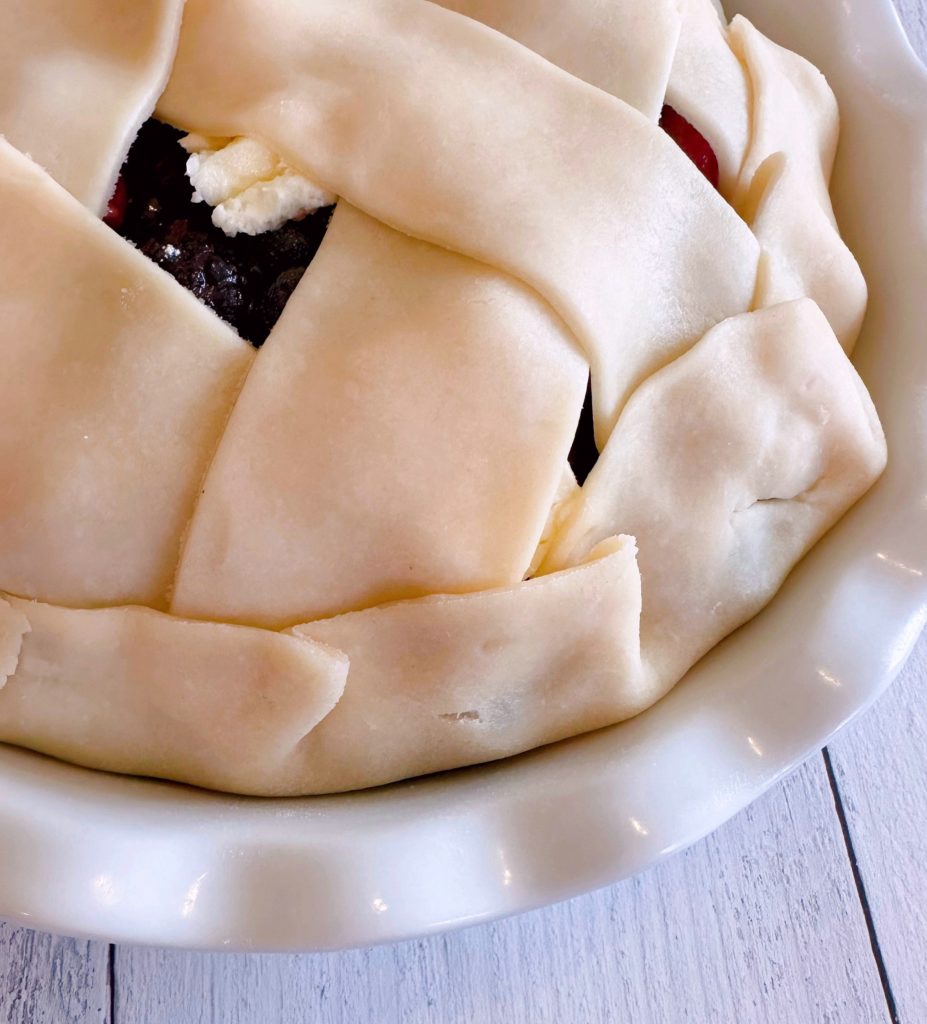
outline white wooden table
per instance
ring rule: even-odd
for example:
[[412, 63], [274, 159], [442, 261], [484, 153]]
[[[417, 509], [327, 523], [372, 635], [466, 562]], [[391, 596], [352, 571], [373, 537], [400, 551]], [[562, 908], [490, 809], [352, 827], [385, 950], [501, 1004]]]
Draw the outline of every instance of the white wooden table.
[[[814, 1024], [927, 1024], [927, 650], [926, 635], [900, 680], [878, 707], [779, 787], [707, 840], [667, 863], [631, 881], [551, 909], [444, 937], [348, 954], [273, 957], [185, 954], [65, 940], [0, 925], [0, 1024], [400, 1024]], [[920, 53], [927, 54], [927, 0], [897, 0]]]

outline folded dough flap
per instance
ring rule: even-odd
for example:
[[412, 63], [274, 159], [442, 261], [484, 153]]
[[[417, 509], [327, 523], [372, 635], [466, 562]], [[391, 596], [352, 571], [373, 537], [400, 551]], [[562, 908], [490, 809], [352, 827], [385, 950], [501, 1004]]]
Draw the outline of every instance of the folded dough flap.
[[339, 0], [188, 0], [175, 71], [158, 108], [165, 120], [207, 134], [256, 136], [271, 144], [287, 161], [367, 213], [410, 235], [478, 259], [529, 284], [553, 306], [579, 338], [591, 362], [599, 442], [603, 444], [626, 396], [640, 380], [684, 350], [721, 318], [747, 310], [753, 298], [759, 249], [749, 229], [667, 135], [631, 106], [580, 80], [476, 20], [419, 1]]
[[0, 7], [0, 133], [42, 165], [81, 202], [99, 215], [104, 212], [126, 153], [141, 124], [152, 111], [172, 67], [184, 0], [5, 0]]
[[559, 485], [553, 501], [548, 511], [546, 522], [526, 575], [530, 577], [535, 576], [543, 563], [551, 542], [568, 514], [573, 502], [581, 498], [581, 489], [571, 466], [567, 463], [563, 468]]
[[439, 5], [477, 20], [509, 36], [568, 72], [623, 100], [654, 121], [659, 117], [681, 26], [680, 0], [650, 0], [644, 12], [639, 0], [538, 0], [527, 4], [522, 0], [437, 0]]
[[672, 685], [700, 656], [761, 609], [772, 598], [795, 563], [878, 478], [887, 460], [884, 436], [868, 394], [819, 309], [808, 299], [733, 318], [709, 332], [690, 352], [654, 376], [633, 395], [567, 523], [553, 542], [543, 569], [557, 570], [581, 560], [597, 542], [619, 531], [637, 537], [643, 588], [641, 639], [644, 662], [664, 689]]
[[423, 594], [479, 591], [520, 581], [528, 569], [559, 488], [585, 394], [588, 368], [570, 333], [549, 306], [518, 281], [467, 258], [404, 236], [342, 202], [336, 211], [322, 247], [253, 367], [204, 485], [174, 586], [174, 613], [278, 628]]
[[740, 196], [747, 193], [759, 168], [774, 152], [788, 153], [796, 170], [813, 186], [822, 208], [832, 214], [828, 190], [839, 138], [839, 113], [836, 98], [822, 73], [807, 60], [771, 41], [742, 16], [733, 18], [729, 31], [731, 43], [746, 67], [751, 86], [753, 108], [750, 144], [742, 171], [738, 192]]
[[130, 607], [96, 610], [74, 610], [7, 597], [0, 604], [0, 676], [10, 668], [8, 681], [0, 691], [0, 739], [92, 768], [175, 780], [236, 792], [272, 791], [301, 740], [334, 707], [342, 693], [348, 669], [346, 656], [307, 639], [238, 626], [185, 621], [144, 608]]
[[750, 84], [744, 68], [731, 46], [727, 30], [712, 0], [687, 0], [683, 23], [666, 93], [666, 102], [690, 122], [710, 143], [718, 159], [721, 191], [726, 197], [734, 196], [750, 139], [751, 103]]
[[8, 602], [0, 597], [0, 689], [5, 684], [7, 679], [15, 672], [21, 650], [23, 637], [29, 632], [29, 624], [25, 616]]
[[861, 329], [867, 305], [868, 289], [860, 267], [841, 237], [829, 213], [820, 206], [816, 189], [797, 170], [786, 153], [780, 152], [769, 157], [754, 176], [753, 193], [745, 204], [744, 213], [762, 247], [755, 304], [759, 309], [803, 297], [812, 298], [824, 313], [846, 352], [851, 353]]
[[632, 538], [612, 538], [594, 550], [585, 564], [562, 573], [481, 594], [431, 597], [380, 607], [298, 627], [291, 632], [346, 651], [351, 664], [347, 686], [339, 704], [306, 739], [292, 760], [288, 791], [314, 793], [360, 788], [511, 755], [622, 720], [647, 708], [655, 696], [641, 675], [639, 643], [640, 581]]
[[867, 288], [857, 262], [840, 237], [828, 191], [839, 135], [839, 116], [835, 96], [821, 73], [803, 58], [773, 43], [740, 15], [731, 24], [730, 37], [748, 72], [753, 96], [752, 136], [735, 198], [739, 211], [753, 230], [763, 251], [754, 306], [761, 308], [802, 297], [813, 298], [822, 309], [846, 351], [851, 353], [862, 325], [867, 302]]
[[508, 588], [465, 596], [435, 596], [354, 613], [279, 633], [249, 627], [191, 621], [136, 607], [78, 611], [9, 597], [0, 600], [0, 674], [9, 676], [0, 691], [0, 739], [93, 768], [170, 779], [219, 790], [258, 795], [290, 795], [342, 791], [503, 757], [616, 722], [644, 710], [657, 696], [642, 677], [639, 645], [640, 581], [632, 538], [608, 538], [580, 567]]
[[0, 590], [72, 606], [163, 603], [179, 557], [181, 536], [191, 516], [202, 481], [254, 351], [182, 287], [93, 216], [27, 157], [0, 139], [0, 363]]

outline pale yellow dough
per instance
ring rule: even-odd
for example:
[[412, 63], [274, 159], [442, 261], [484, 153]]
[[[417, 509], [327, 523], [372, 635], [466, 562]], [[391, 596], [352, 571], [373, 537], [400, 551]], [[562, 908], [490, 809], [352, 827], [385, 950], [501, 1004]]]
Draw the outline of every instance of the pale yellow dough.
[[28, 621], [23, 613], [4, 600], [0, 600], [0, 690], [4, 686], [7, 680], [16, 670], [22, 646], [23, 639], [30, 629]]
[[0, 134], [47, 169], [76, 198], [98, 215], [104, 212], [131, 141], [157, 101], [171, 69], [184, 0], [4, 0], [0, 7]]
[[748, 192], [761, 165], [774, 153], [786, 152], [799, 174], [814, 187], [819, 204], [830, 211], [831, 205], [828, 189], [839, 138], [839, 113], [835, 97], [822, 73], [805, 59], [769, 40], [746, 19], [739, 15], [730, 23], [730, 43], [745, 65], [751, 82], [752, 108], [750, 145], [741, 171], [740, 194]]
[[176, 569], [182, 535], [193, 512], [200, 486], [254, 353], [252, 349], [183, 288], [94, 217], [37, 166], [0, 139], [0, 475], [0, 591], [81, 607], [127, 603], [163, 606]]
[[711, 145], [718, 160], [721, 192], [728, 198], [735, 194], [750, 140], [751, 96], [749, 80], [745, 70], [731, 46], [727, 30], [712, 0], [686, 0], [686, 12], [666, 94], [666, 102], [698, 129]]
[[345, 693], [335, 710], [308, 736], [289, 788], [312, 792], [351, 789], [498, 758], [611, 724], [640, 712], [656, 699], [655, 689], [642, 679], [638, 641], [641, 587], [633, 540], [614, 537], [598, 547], [583, 566], [507, 589], [460, 597], [435, 596], [373, 609], [299, 627], [291, 632], [346, 651], [351, 667]]
[[558, 311], [580, 340], [591, 362], [597, 435], [603, 444], [627, 395], [645, 377], [692, 345], [707, 328], [726, 316], [748, 310], [754, 296], [759, 249], [749, 229], [669, 138], [632, 107], [569, 75], [518, 44], [472, 20], [419, 0], [265, 0], [189, 0], [175, 70], [158, 109], [171, 122], [206, 135], [249, 135], [264, 140], [290, 164], [362, 210], [400, 230], [485, 262], [531, 285]]
[[173, 607], [176, 613], [279, 627], [402, 598], [487, 589], [520, 581], [528, 569], [558, 489], [585, 393], [587, 366], [561, 321], [545, 303], [513, 279], [459, 256], [403, 236], [343, 203], [337, 210], [322, 247], [256, 362], [206, 481], [177, 578]]
[[814, 189], [798, 171], [785, 151], [770, 157], [761, 167], [754, 182], [753, 192], [745, 207], [750, 224], [763, 246], [755, 304], [760, 308], [803, 297], [813, 298], [826, 316], [845, 350], [852, 353], [864, 319], [868, 296], [867, 286], [855, 257], [843, 242], [833, 222], [830, 208], [821, 208]]
[[304, 738], [341, 698], [348, 670], [348, 659], [339, 652], [302, 638], [245, 627], [184, 621], [146, 608], [74, 610], [7, 597], [0, 600], [0, 657], [8, 644], [20, 646], [0, 693], [0, 738], [90, 767], [190, 782], [206, 787], [244, 792], [271, 791], [288, 769]]
[[237, 626], [192, 622], [140, 608], [76, 611], [8, 598], [0, 601], [0, 651], [22, 647], [0, 695], [0, 738], [91, 767], [168, 778], [217, 789], [265, 795], [317, 793], [371, 786], [418, 774], [499, 758], [609, 724], [645, 709], [657, 694], [641, 677], [638, 644], [640, 585], [633, 541], [615, 537], [597, 548], [588, 564], [511, 588], [461, 597], [434, 596], [313, 623], [284, 634]]
[[885, 438], [869, 396], [818, 307], [807, 299], [731, 319], [707, 334], [689, 353], [653, 377], [633, 396], [559, 535], [554, 538], [544, 568], [550, 572], [581, 561], [598, 542], [619, 531], [636, 536], [643, 584], [642, 655], [647, 670], [667, 690], [700, 656], [767, 604], [797, 561], [869, 488], [886, 466]]
[[819, 303], [846, 351], [851, 353], [863, 322], [867, 301], [867, 287], [855, 259], [840, 237], [828, 190], [839, 137], [839, 114], [834, 96], [822, 74], [804, 59], [767, 39], [748, 20], [737, 16], [731, 26], [731, 41], [748, 69], [753, 97], [752, 135], [738, 187], [738, 206], [763, 249], [755, 303], [759, 308], [804, 296]]
[[659, 117], [680, 32], [681, 8], [695, 0], [620, 0], [492, 0], [436, 0], [441, 6], [475, 19], [509, 36], [573, 75], [623, 100], [654, 121]]
[[[822, 75], [738, 18], [726, 29], [712, 0], [445, 0], [188, 0], [175, 62], [181, 1], [11, 0], [0, 14], [0, 129], [0, 149], [0, 739], [94, 767], [261, 795], [329, 793], [494, 759], [624, 720], [658, 701], [702, 654], [767, 604], [799, 557], [870, 487], [886, 463], [885, 441], [872, 403], [846, 356], [862, 322], [866, 285], [838, 233], [828, 191], [838, 134], [837, 105]], [[224, 180], [231, 157], [268, 151], [342, 199], [321, 250], [260, 355], [77, 202], [101, 212], [134, 131], [171, 72], [160, 116], [232, 150], [213, 170]], [[654, 122], [665, 99], [710, 140], [719, 158], [723, 199]], [[566, 464], [591, 367], [600, 461], [582, 489]], [[28, 148], [77, 199], [23, 155]]]

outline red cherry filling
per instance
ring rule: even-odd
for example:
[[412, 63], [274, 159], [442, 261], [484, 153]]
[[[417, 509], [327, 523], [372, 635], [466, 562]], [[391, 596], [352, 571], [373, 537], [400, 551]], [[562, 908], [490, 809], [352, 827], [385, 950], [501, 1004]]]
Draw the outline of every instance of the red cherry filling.
[[716, 189], [719, 187], [719, 167], [717, 157], [711, 146], [700, 132], [671, 106], [665, 105], [662, 110], [659, 125], [670, 136]]
[[104, 222], [113, 229], [118, 231], [124, 224], [128, 201], [128, 187], [124, 176], [120, 175], [113, 194], [108, 203], [107, 210], [103, 218]]

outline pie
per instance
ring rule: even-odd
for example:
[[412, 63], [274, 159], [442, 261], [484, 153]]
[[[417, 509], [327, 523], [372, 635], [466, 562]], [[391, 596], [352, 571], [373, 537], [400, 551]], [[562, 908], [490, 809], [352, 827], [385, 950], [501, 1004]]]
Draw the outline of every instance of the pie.
[[174, 780], [249, 795], [341, 792], [507, 756], [631, 718], [661, 699], [702, 655], [769, 603], [795, 564], [880, 477], [887, 451], [876, 411], [849, 358], [865, 315], [866, 284], [836, 225], [828, 189], [839, 134], [836, 100], [820, 72], [737, 16], [728, 26], [711, 0], [325, 0], [9, 0], [0, 15], [0, 570], [0, 739], [92, 768]]

